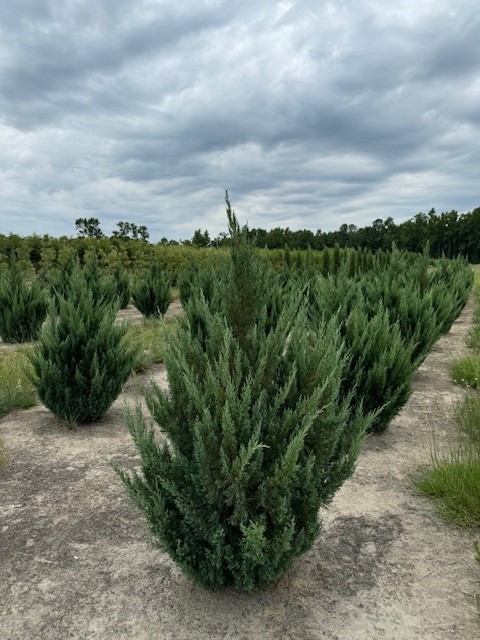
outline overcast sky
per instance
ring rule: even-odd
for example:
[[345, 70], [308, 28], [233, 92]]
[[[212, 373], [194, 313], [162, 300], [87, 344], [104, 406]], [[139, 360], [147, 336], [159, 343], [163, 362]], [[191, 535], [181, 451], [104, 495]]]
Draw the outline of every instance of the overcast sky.
[[76, 217], [99, 217], [102, 230], [109, 235], [120, 219], [148, 226], [153, 242], [162, 238], [191, 238], [196, 228], [208, 229], [212, 236], [226, 229], [223, 193], [226, 187], [241, 221], [267, 229], [277, 226], [329, 230], [346, 223], [361, 226], [391, 215], [397, 222], [429, 209], [467, 211], [480, 206], [480, 14], [478, 0], [398, 0], [392, 3], [373, 1], [265, 0], [4, 0], [0, 5], [0, 233], [74, 235]]

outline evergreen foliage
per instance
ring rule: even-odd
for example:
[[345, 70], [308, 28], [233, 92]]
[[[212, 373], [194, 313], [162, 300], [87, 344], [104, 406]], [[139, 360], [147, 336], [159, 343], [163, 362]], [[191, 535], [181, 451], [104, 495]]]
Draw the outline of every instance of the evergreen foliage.
[[16, 263], [12, 263], [0, 276], [0, 336], [4, 342], [10, 343], [31, 341], [37, 339], [40, 330], [46, 316], [48, 304], [43, 292], [35, 280], [28, 286], [25, 276]]
[[64, 299], [69, 298], [72, 294], [72, 287], [75, 288], [77, 280], [83, 278], [87, 286], [91, 291], [93, 300], [97, 303], [114, 303], [117, 297], [117, 285], [114, 278], [105, 274], [100, 267], [96, 258], [92, 260], [89, 264], [82, 267], [78, 259], [73, 257], [68, 257], [63, 267], [57, 268], [50, 273], [49, 278], [50, 291], [55, 305], [59, 310], [59, 299]]
[[118, 294], [118, 288], [117, 283], [113, 277], [105, 274], [103, 272], [99, 265], [98, 260], [95, 258], [83, 267], [84, 276], [87, 286], [92, 293], [93, 300], [97, 303], [102, 304], [109, 304], [113, 303], [117, 304]]
[[171, 278], [168, 272], [157, 263], [152, 263], [147, 273], [135, 282], [132, 292], [133, 303], [142, 314], [146, 317], [161, 317], [166, 313], [172, 300], [171, 283]]
[[349, 316], [345, 324], [345, 344], [351, 356], [343, 384], [345, 394], [349, 393], [353, 387], [357, 390], [354, 396], [354, 406], [376, 415], [369, 430], [377, 432], [384, 430], [410, 397], [413, 377], [416, 369], [416, 365], [412, 355], [415, 348], [415, 342], [403, 340], [398, 322], [391, 323], [388, 310], [381, 310], [370, 319], [362, 308], [357, 306]]
[[213, 590], [230, 585], [248, 591], [262, 588], [289, 569], [294, 559], [312, 546], [319, 532], [318, 512], [353, 470], [366, 426], [371, 419], [349, 411], [350, 398], [341, 397], [341, 386], [346, 357], [335, 318], [311, 328], [299, 292], [286, 296], [278, 313], [269, 318], [268, 303], [273, 294], [263, 276], [263, 263], [255, 256], [245, 228], [240, 229], [227, 197], [227, 212], [232, 240], [232, 262], [219, 281], [225, 303], [223, 308], [210, 305], [201, 291], [191, 297], [185, 309], [195, 306], [196, 327], [182, 325], [172, 338], [165, 360], [169, 381], [168, 393], [157, 387], [145, 397], [152, 416], [168, 439], [162, 443], [157, 441], [154, 428], [144, 420], [140, 408], [128, 417], [128, 426], [142, 459], [142, 474], [116, 469], [137, 506], [144, 511], [157, 542], [194, 581]]
[[116, 294], [118, 298], [120, 308], [125, 309], [128, 305], [130, 301], [131, 295], [130, 279], [127, 273], [118, 264], [114, 269], [112, 275], [116, 288]]
[[128, 327], [115, 324], [117, 305], [96, 299], [82, 270], [75, 269], [69, 282], [69, 298], [57, 297], [57, 306], [53, 305], [37, 346], [29, 355], [35, 374], [32, 378], [42, 403], [59, 418], [70, 424], [99, 421], [118, 396], [132, 369], [138, 348], [123, 339]]
[[178, 285], [180, 293], [180, 300], [184, 309], [191, 297], [201, 291], [208, 302], [212, 301], [214, 297], [216, 289], [215, 285], [221, 272], [220, 268], [207, 267], [203, 269], [199, 269], [198, 265], [194, 263], [190, 263], [181, 273], [178, 279]]
[[409, 397], [414, 372], [441, 334], [448, 330], [466, 302], [473, 279], [470, 267], [463, 261], [437, 261], [433, 264], [428, 257], [402, 253], [395, 249], [389, 254], [376, 257], [366, 251], [357, 251], [356, 275], [352, 275], [354, 262], [348, 258], [343, 262], [335, 275], [310, 280], [309, 303], [309, 316], [312, 323], [336, 317], [347, 349], [350, 355], [343, 386], [344, 396], [355, 386], [354, 406], [376, 414], [371, 430], [378, 431], [384, 430]]

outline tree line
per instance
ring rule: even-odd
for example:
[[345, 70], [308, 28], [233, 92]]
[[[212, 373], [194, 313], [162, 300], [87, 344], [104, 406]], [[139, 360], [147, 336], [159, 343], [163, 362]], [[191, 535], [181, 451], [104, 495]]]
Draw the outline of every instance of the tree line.
[[[294, 231], [288, 228], [275, 228], [269, 231], [260, 228], [252, 229], [249, 233], [259, 247], [301, 249], [311, 248], [317, 250], [339, 246], [345, 248], [364, 248], [375, 252], [379, 250], [388, 250], [394, 245], [400, 249], [412, 252], [423, 252], [427, 248], [431, 256], [452, 258], [461, 255], [467, 258], [472, 263], [480, 263], [480, 207], [470, 212], [461, 214], [454, 210], [437, 214], [434, 208], [426, 214], [422, 212], [408, 220], [397, 224], [391, 216], [384, 220], [379, 218], [370, 225], [359, 227], [353, 224], [342, 224], [338, 230], [323, 232], [319, 229], [315, 233], [307, 229]], [[230, 241], [222, 235], [210, 241], [208, 234], [197, 229], [191, 243], [198, 246], [224, 246]]]
[[[390, 250], [392, 246], [412, 252], [428, 252], [431, 257], [443, 257], [451, 258], [461, 255], [473, 263], [480, 263], [480, 207], [470, 212], [460, 214], [454, 210], [437, 214], [433, 208], [426, 214], [422, 212], [401, 223], [395, 223], [392, 217], [374, 220], [370, 226], [358, 227], [353, 224], [342, 224], [338, 230], [324, 232], [319, 229], [315, 232], [308, 229], [294, 230], [279, 227], [269, 230], [258, 228], [249, 230], [249, 237], [258, 248], [302, 250], [321, 250], [338, 246], [342, 248], [362, 248], [373, 252]], [[196, 229], [191, 239], [177, 240], [162, 237], [159, 243], [149, 243], [149, 232], [146, 226], [122, 221], [117, 223], [117, 228], [110, 237], [102, 232], [98, 218], [78, 218], [75, 222], [77, 238], [64, 237], [57, 239], [47, 236], [34, 235], [24, 238], [13, 234], [0, 236], [0, 260], [12, 252], [20, 253], [34, 265], [38, 264], [45, 250], [58, 244], [68, 245], [76, 251], [82, 261], [84, 253], [90, 249], [108, 254], [113, 250], [120, 254], [127, 254], [133, 263], [140, 253], [150, 254], [151, 246], [187, 246], [193, 248], [214, 248], [229, 247], [230, 238], [224, 232], [212, 238], [207, 230]]]

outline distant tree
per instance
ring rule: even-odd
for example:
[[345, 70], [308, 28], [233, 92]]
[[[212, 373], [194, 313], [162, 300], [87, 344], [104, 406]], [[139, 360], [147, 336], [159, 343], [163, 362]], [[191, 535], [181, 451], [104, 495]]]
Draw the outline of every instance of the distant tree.
[[77, 230], [77, 236], [85, 238], [100, 238], [104, 236], [104, 235], [100, 228], [100, 224], [98, 218], [79, 218], [75, 221], [75, 225]]
[[118, 230], [113, 231], [112, 237], [125, 239], [140, 240], [145, 242], [148, 241], [149, 235], [148, 228], [144, 225], [138, 226], [134, 223], [119, 221], [117, 224]]
[[200, 247], [206, 247], [210, 245], [210, 237], [208, 231], [202, 232], [201, 229], [197, 229], [194, 233], [191, 243], [195, 246]]

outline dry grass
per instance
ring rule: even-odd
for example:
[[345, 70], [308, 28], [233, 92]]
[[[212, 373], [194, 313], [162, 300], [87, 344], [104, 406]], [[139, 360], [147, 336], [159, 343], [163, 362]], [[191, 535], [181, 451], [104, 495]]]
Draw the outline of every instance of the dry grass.
[[2, 351], [0, 355], [0, 418], [16, 408], [26, 409], [35, 405], [37, 401], [35, 390], [33, 385], [29, 379], [29, 371], [31, 371], [31, 366], [27, 357], [25, 354], [26, 348], [22, 347], [14, 350]]

